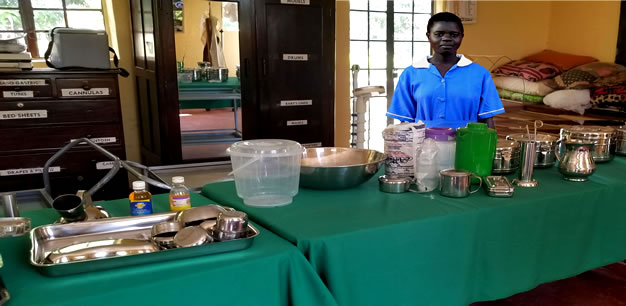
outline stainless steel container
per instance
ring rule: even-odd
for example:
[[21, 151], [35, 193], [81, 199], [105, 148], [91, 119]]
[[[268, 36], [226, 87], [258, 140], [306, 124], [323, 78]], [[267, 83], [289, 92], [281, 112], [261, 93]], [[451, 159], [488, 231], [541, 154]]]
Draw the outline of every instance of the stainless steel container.
[[536, 160], [535, 158], [536, 152], [536, 148], [537, 142], [530, 140], [524, 140], [520, 142], [520, 170], [518, 178], [514, 179], [513, 183], [521, 187], [536, 187], [538, 183], [533, 177], [534, 166], [532, 161]]
[[595, 162], [607, 162], [613, 159], [616, 151], [616, 132], [614, 128], [602, 126], [571, 126], [566, 128], [562, 128], [560, 132], [560, 140], [565, 141], [569, 139], [587, 141], [591, 141], [594, 145], [594, 147], [592, 155]]
[[[535, 168], [543, 168], [552, 167], [556, 163], [556, 159], [555, 152], [558, 146], [558, 137], [553, 135], [542, 133], [537, 133], [536, 146], [536, 151], [534, 165]], [[528, 134], [512, 134], [507, 136], [506, 139], [513, 140], [519, 142], [523, 141], [528, 140]], [[532, 134], [531, 137], [535, 137]]]
[[495, 155], [492, 168], [492, 173], [497, 174], [501, 174], [512, 173], [516, 171], [519, 167], [520, 155], [520, 147], [518, 142], [511, 140], [507, 140], [499, 139], [497, 143]]
[[494, 197], [512, 197], [514, 192], [514, 188], [510, 181], [504, 176], [488, 176], [484, 178], [485, 186], [488, 195]]
[[222, 67], [217, 68], [215, 67], [209, 67], [208, 69], [207, 67], [208, 75], [208, 82], [218, 82], [216, 83], [222, 82], [226, 82], [228, 79], [228, 68]]
[[407, 177], [403, 178], [389, 178], [384, 175], [379, 177], [379, 190], [383, 192], [390, 193], [403, 193], [408, 191], [411, 183], [412, 182], [411, 178]]
[[616, 154], [621, 155], [626, 155], [626, 126], [621, 126], [617, 128], [616, 129]]
[[191, 71], [192, 73], [192, 81], [199, 81], [203, 80], [205, 72], [205, 70], [201, 68], [195, 68]]
[[[482, 179], [478, 176], [472, 173], [465, 171], [457, 171], [453, 169], [448, 169], [440, 171], [440, 194], [444, 196], [457, 198], [464, 197], [476, 192], [482, 184]], [[471, 191], [471, 180], [472, 176], [478, 178], [480, 183], [477, 189]]]

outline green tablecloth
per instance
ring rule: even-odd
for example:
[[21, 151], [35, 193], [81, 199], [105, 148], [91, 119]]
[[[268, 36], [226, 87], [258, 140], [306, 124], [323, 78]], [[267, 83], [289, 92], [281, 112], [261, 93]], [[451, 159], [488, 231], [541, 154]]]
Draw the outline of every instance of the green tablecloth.
[[[179, 95], [184, 95], [189, 92], [203, 92], [207, 93], [216, 92], [230, 92], [240, 89], [240, 81], [235, 77], [230, 77], [226, 82], [214, 83], [210, 83], [206, 81], [197, 81], [190, 83], [179, 83]], [[199, 99], [197, 100], [183, 100], [179, 101], [179, 109], [203, 109], [234, 107], [232, 99]], [[233, 101], [237, 103], [237, 107], [241, 107], [241, 99]]]
[[[9, 305], [45, 305], [56, 304], [79, 305], [280, 305], [334, 305], [335, 301], [300, 252], [292, 245], [263, 228], [259, 228], [260, 234], [249, 249], [238, 251], [164, 262], [61, 277], [47, 277], [40, 274], [28, 263], [30, 244], [28, 236], [0, 239], [0, 253], [3, 257], [5, 266], [0, 272], [12, 296]], [[51, 208], [42, 210], [26, 212], [22, 215], [31, 218], [34, 226], [50, 223], [59, 216]], [[118, 216], [129, 214], [128, 199], [107, 202], [103, 205], [112, 213]], [[167, 212], [167, 194], [154, 196], [154, 212]], [[213, 203], [201, 195], [192, 194], [192, 206]]]
[[214, 82], [200, 81], [196, 81], [189, 83], [185, 83], [179, 82], [178, 84], [179, 90], [189, 90], [200, 89], [204, 90], [209, 89], [239, 89], [241, 85], [239, 79], [235, 77], [229, 77], [226, 82]]
[[533, 188], [516, 188], [514, 198], [489, 198], [483, 190], [464, 199], [446, 198], [436, 194], [386, 194], [378, 191], [378, 183], [375, 177], [357, 188], [337, 191], [321, 191], [301, 189], [291, 205], [274, 208], [257, 208], [245, 206], [236, 194], [233, 182], [209, 184], [203, 188], [203, 194], [217, 202], [248, 212], [252, 219], [293, 243], [302, 251], [330, 290], [340, 305], [463, 305], [475, 301], [498, 299], [533, 288], [541, 283], [569, 277], [590, 269], [626, 259], [626, 200], [626, 157], [617, 157], [613, 162], [598, 165], [597, 171], [587, 183], [563, 181], [556, 167], [534, 171], [540, 186]]

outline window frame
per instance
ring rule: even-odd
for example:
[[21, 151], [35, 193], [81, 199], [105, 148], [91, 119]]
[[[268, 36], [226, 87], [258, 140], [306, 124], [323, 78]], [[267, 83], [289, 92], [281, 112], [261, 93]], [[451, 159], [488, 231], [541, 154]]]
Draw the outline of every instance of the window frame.
[[105, 6], [104, 0], [100, 0], [100, 8], [68, 8], [67, 5], [66, 0], [60, 0], [62, 4], [62, 8], [33, 8], [32, 5], [31, 0], [18, 0], [18, 8], [12, 7], [0, 6], [0, 10], [18, 10], [19, 12], [22, 23], [22, 31], [6, 30], [0, 30], [0, 33], [19, 33], [26, 34], [25, 39], [28, 53], [29, 51], [33, 58], [43, 58], [44, 54], [46, 50], [39, 50], [37, 38], [37, 33], [49, 33], [50, 29], [40, 30], [36, 29], [34, 15], [36, 11], [63, 11], [63, 18], [65, 27], [69, 27], [68, 15], [68, 11], [71, 12], [77, 11], [82, 12], [99, 12], [102, 14], [103, 26], [106, 31], [107, 27], [107, 22], [104, 10]]

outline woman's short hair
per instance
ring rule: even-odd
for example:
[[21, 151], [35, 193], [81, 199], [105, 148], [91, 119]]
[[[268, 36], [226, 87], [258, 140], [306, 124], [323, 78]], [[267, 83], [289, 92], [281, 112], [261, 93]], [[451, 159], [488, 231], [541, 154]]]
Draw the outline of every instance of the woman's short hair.
[[427, 30], [429, 33], [431, 29], [435, 22], [441, 21], [448, 22], [455, 22], [458, 26], [462, 34], [463, 32], [464, 34], [464, 29], [460, 18], [454, 14], [449, 12], [441, 12], [431, 16], [427, 24]]

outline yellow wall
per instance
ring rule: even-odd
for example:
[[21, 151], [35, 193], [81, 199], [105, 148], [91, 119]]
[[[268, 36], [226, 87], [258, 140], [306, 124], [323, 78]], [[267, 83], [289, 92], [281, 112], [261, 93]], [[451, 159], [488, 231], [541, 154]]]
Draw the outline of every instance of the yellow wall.
[[350, 82], [349, 41], [349, 1], [336, 1], [336, 27], [335, 37], [336, 49], [335, 54], [336, 58], [335, 75], [335, 146], [344, 147], [348, 147], [350, 138]]
[[620, 5], [620, 1], [557, 1], [552, 3], [550, 22], [550, 30], [547, 48], [558, 51], [576, 54], [592, 56], [602, 61], [613, 62], [615, 59], [619, 21]]
[[[177, 61], [182, 61], [184, 58], [185, 67], [197, 67], [197, 62], [202, 61], [204, 45], [201, 42], [201, 36], [203, 32], [202, 21], [209, 13], [218, 19], [218, 28], [222, 17], [222, 2], [202, 0], [185, 0], [183, 8], [183, 22], [184, 32], [175, 32], [176, 52]], [[236, 72], [236, 65], [239, 65], [239, 32], [234, 32], [224, 31], [224, 55], [230, 76], [235, 76]]]

